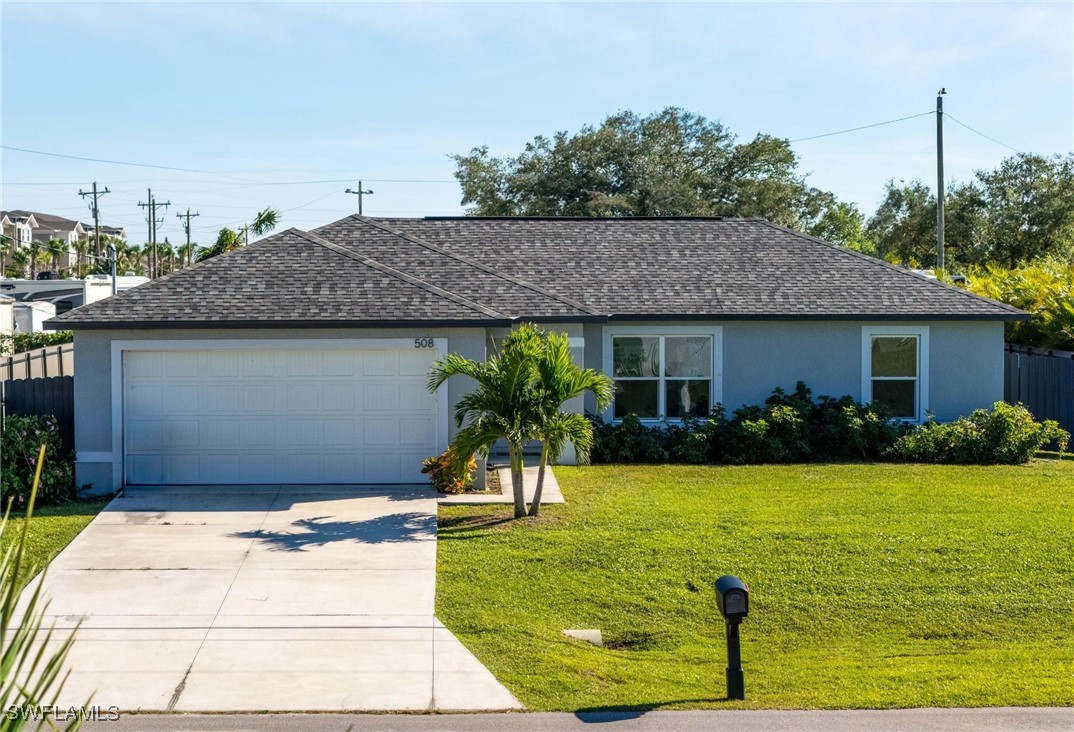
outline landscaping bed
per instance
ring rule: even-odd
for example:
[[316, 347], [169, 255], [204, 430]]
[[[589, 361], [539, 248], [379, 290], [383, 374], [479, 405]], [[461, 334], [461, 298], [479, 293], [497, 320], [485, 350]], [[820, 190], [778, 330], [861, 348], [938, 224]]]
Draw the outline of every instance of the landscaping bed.
[[[751, 707], [810, 708], [873, 708], [929, 706], [1074, 705], [1070, 682], [1071, 649], [1074, 645], [1074, 461], [1037, 461], [1025, 466], [984, 467], [871, 464], [715, 467], [705, 466], [604, 466], [555, 469], [568, 504], [544, 508], [541, 519], [512, 522], [507, 506], [442, 506], [439, 521], [437, 615], [524, 704], [537, 710]], [[751, 586], [751, 613], [741, 629], [748, 701], [724, 702], [725, 644], [711, 583], [723, 573], [737, 574]], [[562, 636], [566, 628], [601, 628], [609, 647], [599, 648]]]

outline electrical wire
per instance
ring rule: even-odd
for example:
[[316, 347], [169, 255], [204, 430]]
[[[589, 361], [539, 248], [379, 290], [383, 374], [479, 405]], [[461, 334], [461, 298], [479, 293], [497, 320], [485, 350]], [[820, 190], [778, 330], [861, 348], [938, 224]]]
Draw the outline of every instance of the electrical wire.
[[838, 131], [794, 139], [789, 140], [790, 143], [800, 142], [834, 136], [895, 123], [924, 116], [935, 114], [934, 110], [912, 115], [890, 120]]
[[950, 114], [945, 112], [945, 116], [953, 121], [957, 124], [979, 136], [1008, 149], [1021, 154], [1023, 151], [1011, 146], [985, 134], [977, 130], [962, 122]]

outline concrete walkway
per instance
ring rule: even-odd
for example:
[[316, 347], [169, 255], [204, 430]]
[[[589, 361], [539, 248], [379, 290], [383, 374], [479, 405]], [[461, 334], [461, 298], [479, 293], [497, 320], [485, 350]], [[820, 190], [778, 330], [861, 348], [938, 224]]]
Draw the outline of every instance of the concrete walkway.
[[1074, 728], [1074, 708], [981, 708], [977, 709], [921, 709], [862, 711], [784, 711], [752, 710], [545, 713], [529, 714], [385, 715], [132, 716], [113, 722], [90, 723], [85, 726], [90, 730], [162, 732], [582, 732], [596, 728], [613, 732], [665, 731], [670, 732], [711, 732], [718, 729], [741, 732], [1018, 732], [1034, 731], [1067, 732]]
[[[502, 467], [496, 469], [501, 490], [499, 494], [489, 493], [441, 494], [437, 500], [443, 505], [456, 505], [513, 504], [513, 494], [510, 468]], [[546, 470], [541, 505], [552, 504], [561, 504], [565, 502], [557, 480], [550, 465]], [[532, 501], [535, 492], [538, 467], [524, 467], [523, 472], [523, 489], [527, 504]]]
[[94, 704], [137, 710], [221, 712], [225, 711], [496, 710], [519, 708], [519, 703], [435, 617], [436, 499], [431, 490], [385, 490], [269, 487], [253, 488], [133, 489], [115, 500], [56, 558], [45, 581], [52, 600], [48, 620], [65, 630], [82, 621], [70, 659], [72, 673], [60, 701], [63, 706], [84, 704], [92, 691]]

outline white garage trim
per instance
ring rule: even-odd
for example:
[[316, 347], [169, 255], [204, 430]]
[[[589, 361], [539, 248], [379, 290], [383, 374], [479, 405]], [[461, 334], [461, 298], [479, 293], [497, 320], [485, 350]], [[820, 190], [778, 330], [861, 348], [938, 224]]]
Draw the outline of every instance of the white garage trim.
[[[415, 338], [349, 339], [297, 339], [164, 340], [115, 340], [111, 342], [111, 394], [112, 450], [111, 455], [113, 484], [117, 489], [125, 485], [124, 424], [124, 392], [123, 355], [125, 351], [286, 350], [302, 349], [321, 350], [374, 350], [415, 348]], [[445, 383], [437, 392], [437, 451], [445, 450], [449, 443], [449, 411], [448, 388]], [[448, 338], [432, 338], [436, 359], [442, 358], [448, 353]]]

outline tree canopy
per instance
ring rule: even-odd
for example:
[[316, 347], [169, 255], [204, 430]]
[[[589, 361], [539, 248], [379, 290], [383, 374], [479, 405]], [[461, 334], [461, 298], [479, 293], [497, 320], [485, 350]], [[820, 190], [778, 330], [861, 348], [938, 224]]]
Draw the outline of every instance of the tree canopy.
[[[810, 185], [788, 140], [761, 134], [743, 142], [721, 123], [676, 107], [642, 117], [628, 110], [607, 117], [598, 126], [587, 125], [574, 134], [561, 131], [551, 137], [537, 136], [516, 156], [494, 157], [487, 146], [474, 147], [468, 154], [453, 156], [464, 205], [472, 215], [617, 216], [712, 215], [742, 217], [761, 217], [847, 247], [903, 263], [930, 267], [936, 260], [936, 200], [934, 190], [919, 180], [888, 182], [880, 205], [868, 219], [855, 205]], [[1074, 261], [1074, 155], [1019, 154], [1006, 159], [994, 170], [978, 170], [972, 181], [950, 183], [945, 198], [945, 252], [950, 268], [993, 262], [1011, 266], [1047, 256]]]
[[721, 123], [674, 107], [643, 117], [627, 111], [611, 115], [598, 126], [584, 126], [576, 135], [561, 131], [551, 137], [537, 136], [516, 157], [492, 157], [487, 146], [476, 147], [465, 155], [455, 155], [456, 177], [461, 184], [464, 203], [474, 215], [627, 216], [719, 215], [763, 217], [780, 224], [810, 230], [836, 202], [833, 195], [810, 186], [798, 167], [798, 159], [788, 141], [761, 134], [743, 143]]

